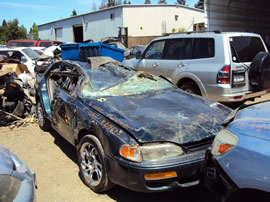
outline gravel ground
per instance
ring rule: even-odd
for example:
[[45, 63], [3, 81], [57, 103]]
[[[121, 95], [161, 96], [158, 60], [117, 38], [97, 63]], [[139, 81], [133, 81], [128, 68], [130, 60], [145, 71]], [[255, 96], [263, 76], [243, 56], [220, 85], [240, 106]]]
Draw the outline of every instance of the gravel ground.
[[[73, 147], [54, 131], [46, 132], [40, 130], [37, 124], [30, 125], [32, 126], [17, 128], [11, 130], [7, 127], [0, 127], [0, 145], [4, 146], [14, 153], [31, 167], [37, 174], [37, 182], [38, 186], [37, 193], [37, 201], [51, 202], [100, 201], [117, 201], [122, 202], [129, 201], [156, 201], [177, 201], [186, 202], [205, 201], [209, 202], [213, 201], [213, 195], [202, 188], [198, 187], [175, 191], [159, 193], [153, 193], [149, 194], [134, 192], [118, 186], [104, 194], [96, 194], [93, 192], [83, 184], [79, 177], [79, 169], [76, 163], [76, 151]], [[270, 100], [270, 94], [256, 100], [256, 102], [264, 100]], [[254, 102], [247, 102], [248, 105]]]

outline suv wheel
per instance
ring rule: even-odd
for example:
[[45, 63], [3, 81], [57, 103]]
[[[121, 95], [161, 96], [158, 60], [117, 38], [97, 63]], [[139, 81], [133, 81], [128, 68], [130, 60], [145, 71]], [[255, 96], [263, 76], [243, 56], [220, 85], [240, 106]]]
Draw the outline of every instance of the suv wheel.
[[189, 93], [195, 94], [197, 95], [201, 95], [201, 93], [199, 89], [195, 83], [190, 81], [189, 81], [185, 83], [184, 83], [179, 86], [179, 88]]

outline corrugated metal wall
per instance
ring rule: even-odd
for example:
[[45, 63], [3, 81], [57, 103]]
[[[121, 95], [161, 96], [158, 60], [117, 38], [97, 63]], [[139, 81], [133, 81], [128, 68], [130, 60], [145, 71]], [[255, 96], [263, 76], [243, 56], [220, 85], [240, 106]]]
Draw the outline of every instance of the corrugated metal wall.
[[206, 0], [205, 4], [206, 16], [206, 24], [209, 30], [232, 31], [236, 31], [253, 32], [261, 34], [265, 38], [266, 36], [270, 37], [270, 0]]

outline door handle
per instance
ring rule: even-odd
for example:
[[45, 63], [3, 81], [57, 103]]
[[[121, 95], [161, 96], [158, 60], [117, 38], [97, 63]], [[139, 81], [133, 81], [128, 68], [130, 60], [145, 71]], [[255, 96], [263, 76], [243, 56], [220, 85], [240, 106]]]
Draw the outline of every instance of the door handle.
[[153, 63], [152, 66], [154, 68], [158, 66], [158, 64], [157, 63]]
[[187, 66], [183, 63], [181, 63], [177, 65], [179, 67], [177, 68], [181, 68]]

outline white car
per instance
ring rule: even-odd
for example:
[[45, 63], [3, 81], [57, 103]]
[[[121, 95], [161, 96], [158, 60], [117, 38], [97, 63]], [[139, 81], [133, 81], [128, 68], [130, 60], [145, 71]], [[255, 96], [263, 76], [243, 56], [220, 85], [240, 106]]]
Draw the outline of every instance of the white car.
[[38, 59], [40, 55], [32, 49], [30, 48], [21, 47], [18, 47], [14, 48], [0, 48], [0, 55], [3, 55], [7, 57], [8, 58], [17, 59], [23, 64], [27, 66], [28, 70], [32, 73], [34, 72], [35, 64], [35, 60], [37, 60]]
[[44, 47], [30, 47], [30, 48], [40, 55], [40, 56], [44, 54], [45, 54], [45, 52], [46, 48]]

